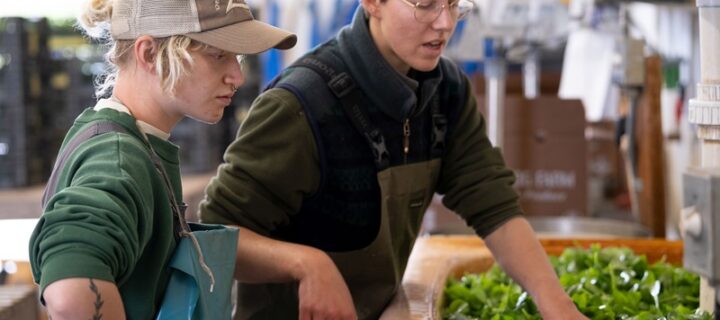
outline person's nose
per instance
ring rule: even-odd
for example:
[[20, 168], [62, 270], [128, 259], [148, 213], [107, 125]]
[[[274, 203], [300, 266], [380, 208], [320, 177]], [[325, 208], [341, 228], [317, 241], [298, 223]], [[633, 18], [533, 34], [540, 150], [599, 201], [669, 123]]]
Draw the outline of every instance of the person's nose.
[[238, 88], [244, 84], [245, 78], [244, 74], [242, 70], [241, 61], [234, 61], [230, 67], [227, 71], [226, 79], [226, 83], [230, 84], [233, 88]]
[[445, 5], [442, 9], [438, 17], [434, 20], [432, 25], [435, 30], [444, 31], [450, 31], [456, 21], [451, 12], [449, 5]]

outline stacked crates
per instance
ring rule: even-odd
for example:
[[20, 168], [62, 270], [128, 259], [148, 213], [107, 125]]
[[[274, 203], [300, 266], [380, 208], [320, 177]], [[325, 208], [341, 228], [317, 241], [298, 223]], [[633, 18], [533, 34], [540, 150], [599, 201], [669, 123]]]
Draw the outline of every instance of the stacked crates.
[[202, 123], [193, 119], [185, 118], [173, 129], [170, 140], [180, 147], [180, 163], [182, 174], [207, 173], [215, 170], [221, 161], [224, 146], [223, 142], [227, 128], [221, 124], [223, 122], [214, 125]]
[[[93, 80], [95, 74], [102, 71], [104, 65], [99, 46], [89, 46], [82, 54], [83, 59], [79, 59], [76, 47], [61, 47], [65, 50], [53, 49], [50, 45], [51, 27], [46, 19], [30, 20], [22, 18], [1, 18], [0, 23], [0, 189], [28, 186], [45, 182], [49, 176], [63, 138], [75, 119], [84, 108], [92, 107], [95, 103]], [[70, 27], [63, 31], [65, 38], [74, 37], [84, 42], [79, 32]]]
[[93, 65], [104, 63], [100, 62], [81, 60], [72, 54], [67, 56], [55, 56], [47, 67], [50, 72], [50, 83], [45, 95], [46, 102], [41, 110], [47, 122], [44, 138], [47, 150], [52, 152], [53, 158], [59, 150], [63, 138], [77, 117], [87, 108], [93, 107], [96, 101], [93, 82], [94, 74], [92, 73]]
[[31, 21], [20, 18], [0, 18], [0, 188], [19, 187], [41, 182], [48, 170], [49, 164], [42, 149], [42, 136], [44, 125], [40, 111], [43, 93], [48, 78], [44, 67], [49, 59], [47, 40], [49, 33], [49, 27], [46, 19]]

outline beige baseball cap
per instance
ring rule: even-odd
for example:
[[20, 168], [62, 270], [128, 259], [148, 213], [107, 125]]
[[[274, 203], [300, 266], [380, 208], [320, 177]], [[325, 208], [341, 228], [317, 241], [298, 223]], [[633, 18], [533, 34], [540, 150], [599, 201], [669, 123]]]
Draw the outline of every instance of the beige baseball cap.
[[284, 49], [292, 48], [298, 42], [295, 34], [254, 19], [249, 7], [244, 0], [114, 0], [111, 22], [111, 33], [114, 39], [135, 39], [143, 35], [147, 35], [158, 38], [176, 35], [184, 35], [190, 38], [226, 51], [238, 54], [253, 54], [262, 52], [271, 48]]

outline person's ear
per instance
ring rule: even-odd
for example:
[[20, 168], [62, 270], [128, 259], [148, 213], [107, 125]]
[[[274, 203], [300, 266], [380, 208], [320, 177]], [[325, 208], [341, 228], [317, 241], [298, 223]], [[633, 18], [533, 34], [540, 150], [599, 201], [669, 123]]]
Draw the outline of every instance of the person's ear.
[[361, 0], [361, 3], [365, 10], [368, 16], [368, 17], [372, 17], [379, 18], [380, 16], [380, 7], [381, 0]]
[[157, 52], [157, 44], [152, 37], [145, 35], [136, 39], [134, 45], [133, 49], [137, 66], [146, 71], [152, 73], [154, 73], [156, 69], [155, 65]]

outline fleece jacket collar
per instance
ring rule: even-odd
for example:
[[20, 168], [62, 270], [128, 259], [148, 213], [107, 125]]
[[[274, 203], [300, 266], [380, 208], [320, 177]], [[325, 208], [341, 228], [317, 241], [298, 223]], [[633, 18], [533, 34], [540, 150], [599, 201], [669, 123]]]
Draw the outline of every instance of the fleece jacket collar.
[[[365, 16], [362, 7], [358, 7], [351, 24], [343, 28], [338, 35], [339, 49], [344, 62], [354, 80], [360, 85], [367, 97], [387, 115], [398, 121], [402, 121], [419, 113], [427, 107], [432, 97], [436, 92], [443, 78], [442, 73], [439, 66], [428, 72], [410, 71], [410, 76], [403, 75], [396, 71], [384, 58], [375, 44], [370, 33], [368, 20]], [[417, 87], [413, 86], [413, 82], [417, 82]]]

